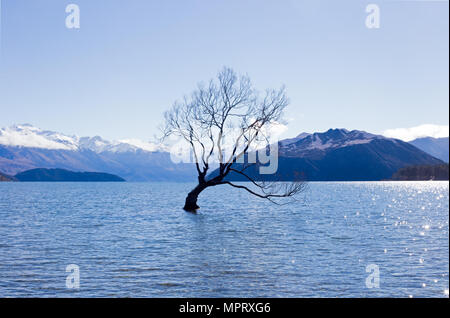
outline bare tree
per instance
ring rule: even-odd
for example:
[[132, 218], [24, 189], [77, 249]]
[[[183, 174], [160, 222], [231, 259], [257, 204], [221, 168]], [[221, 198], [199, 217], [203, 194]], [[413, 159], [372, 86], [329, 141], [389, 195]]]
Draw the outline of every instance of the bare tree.
[[[208, 187], [220, 185], [227, 185], [244, 190], [260, 198], [266, 199], [276, 203], [277, 198], [292, 197], [304, 188], [304, 184], [300, 182], [285, 183], [263, 182], [258, 181], [247, 174], [245, 170], [252, 164], [236, 164], [244, 159], [247, 153], [262, 141], [268, 141], [267, 132], [271, 125], [279, 123], [284, 109], [289, 103], [284, 86], [278, 90], [266, 90], [264, 94], [260, 94], [254, 89], [248, 76], [238, 76], [231, 68], [225, 68], [218, 73], [217, 78], [210, 80], [208, 84], [199, 84], [196, 90], [188, 97], [174, 104], [171, 110], [165, 113], [165, 124], [163, 128], [164, 137], [173, 136], [181, 137], [188, 144], [193, 155], [198, 176], [198, 184], [187, 196], [184, 209], [188, 211], [194, 211], [199, 208], [197, 201], [199, 194]], [[250, 185], [236, 184], [226, 179], [230, 172], [244, 176]], [[213, 174], [209, 174], [213, 162], [217, 162], [217, 169]]]

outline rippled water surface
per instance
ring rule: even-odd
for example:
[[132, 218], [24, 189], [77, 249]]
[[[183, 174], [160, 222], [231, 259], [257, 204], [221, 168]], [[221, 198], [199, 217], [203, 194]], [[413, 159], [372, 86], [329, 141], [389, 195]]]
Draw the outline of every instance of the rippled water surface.
[[[201, 210], [195, 215], [180, 210], [186, 193], [193, 184], [159, 183], [0, 183], [0, 297], [88, 297], [127, 296], [146, 297], [307, 297], [311, 296], [322, 297], [448, 297], [449, 277], [449, 182], [374, 182], [370, 183], [310, 183], [297, 204], [277, 206], [226, 186], [206, 190], [200, 197]], [[74, 263], [80, 268], [80, 289], [66, 289], [66, 267]], [[371, 264], [378, 265], [380, 276], [379, 288], [366, 288], [366, 267]]]

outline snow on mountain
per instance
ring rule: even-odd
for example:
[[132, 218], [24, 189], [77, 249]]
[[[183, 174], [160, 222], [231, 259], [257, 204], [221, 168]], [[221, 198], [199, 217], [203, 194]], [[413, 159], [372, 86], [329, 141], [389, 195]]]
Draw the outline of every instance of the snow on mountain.
[[293, 138], [285, 139], [280, 141], [280, 145], [282, 146], [286, 146], [288, 145], [296, 142], [311, 135], [312, 134], [304, 132]]
[[97, 153], [100, 153], [107, 150], [111, 143], [108, 141], [103, 139], [99, 136], [94, 136], [96, 137], [83, 137], [79, 138], [78, 143], [78, 148], [81, 149], [85, 149], [93, 151]]
[[140, 149], [145, 151], [152, 152], [157, 151], [166, 150], [164, 146], [153, 143], [147, 142], [137, 139], [123, 139], [125, 140], [120, 140], [115, 144], [112, 146], [110, 151], [119, 152], [129, 151], [131, 147], [136, 150]]
[[149, 152], [162, 151], [166, 150], [164, 146], [157, 144], [136, 139], [127, 139], [115, 141], [109, 141], [104, 139], [99, 136], [91, 137], [85, 137], [71, 136], [51, 131], [43, 130], [28, 124], [16, 125], [5, 128], [0, 128], [0, 145], [9, 146], [46, 149], [59, 150], [69, 150], [73, 151], [82, 150], [90, 150], [96, 153], [109, 152], [115, 152], [119, 153], [128, 152], [135, 152], [139, 150]]
[[[354, 130], [350, 131], [346, 129], [331, 129], [322, 133], [315, 133], [311, 134], [303, 133], [295, 138], [281, 141], [281, 152], [287, 155], [292, 154], [298, 155], [303, 152], [309, 153], [311, 151], [324, 151], [330, 149], [342, 148], [353, 145], [369, 143], [376, 139], [388, 139], [388, 138], [378, 135], [371, 134], [363, 131]], [[392, 141], [396, 142], [393, 138]]]
[[67, 136], [60, 134], [39, 129], [28, 124], [16, 125], [6, 128], [0, 128], [0, 144], [8, 146], [29, 147], [37, 148], [71, 150], [76, 150], [77, 148], [76, 140], [72, 137]]

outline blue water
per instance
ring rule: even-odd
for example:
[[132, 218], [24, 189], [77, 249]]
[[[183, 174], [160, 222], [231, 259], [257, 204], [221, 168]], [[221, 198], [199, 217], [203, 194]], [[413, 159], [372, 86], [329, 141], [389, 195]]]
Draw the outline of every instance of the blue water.
[[[386, 182], [350, 183], [310, 183], [298, 202], [292, 205], [276, 206], [236, 189], [225, 186], [209, 189], [201, 195], [199, 204], [202, 208], [196, 216], [180, 209], [191, 184], [145, 183], [0, 183], [0, 297], [105, 297], [109, 296], [130, 297], [365, 297], [448, 297], [449, 277], [449, 182]], [[66, 288], [66, 267], [69, 263], [79, 265], [80, 289]], [[375, 264], [379, 269], [379, 288], [366, 288], [366, 265]]]

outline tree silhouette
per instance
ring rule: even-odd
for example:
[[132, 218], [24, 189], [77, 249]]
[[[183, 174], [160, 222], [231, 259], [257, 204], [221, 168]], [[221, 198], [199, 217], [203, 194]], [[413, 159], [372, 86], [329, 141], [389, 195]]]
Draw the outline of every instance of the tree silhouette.
[[[211, 79], [208, 84], [199, 84], [190, 96], [185, 97], [181, 102], [175, 102], [172, 108], [164, 114], [165, 124], [162, 129], [164, 137], [173, 136], [181, 137], [188, 145], [193, 156], [198, 176], [198, 184], [186, 197], [184, 209], [188, 211], [195, 211], [199, 208], [197, 201], [199, 194], [207, 188], [219, 185], [227, 185], [244, 190], [260, 198], [266, 199], [278, 204], [277, 198], [293, 197], [304, 188], [304, 183], [300, 182], [284, 183], [258, 181], [246, 174], [245, 169], [257, 163], [233, 164], [237, 162], [243, 162], [262, 142], [266, 142], [265, 150], [269, 141], [270, 128], [274, 125], [281, 123], [283, 111], [289, 102], [283, 86], [279, 90], [267, 89], [263, 94], [259, 94], [253, 86], [248, 76], [239, 76], [230, 68], [225, 67], [218, 74], [216, 79]], [[236, 184], [226, 179], [230, 172], [243, 175], [250, 185]], [[213, 163], [218, 166], [214, 173], [209, 173]]]

